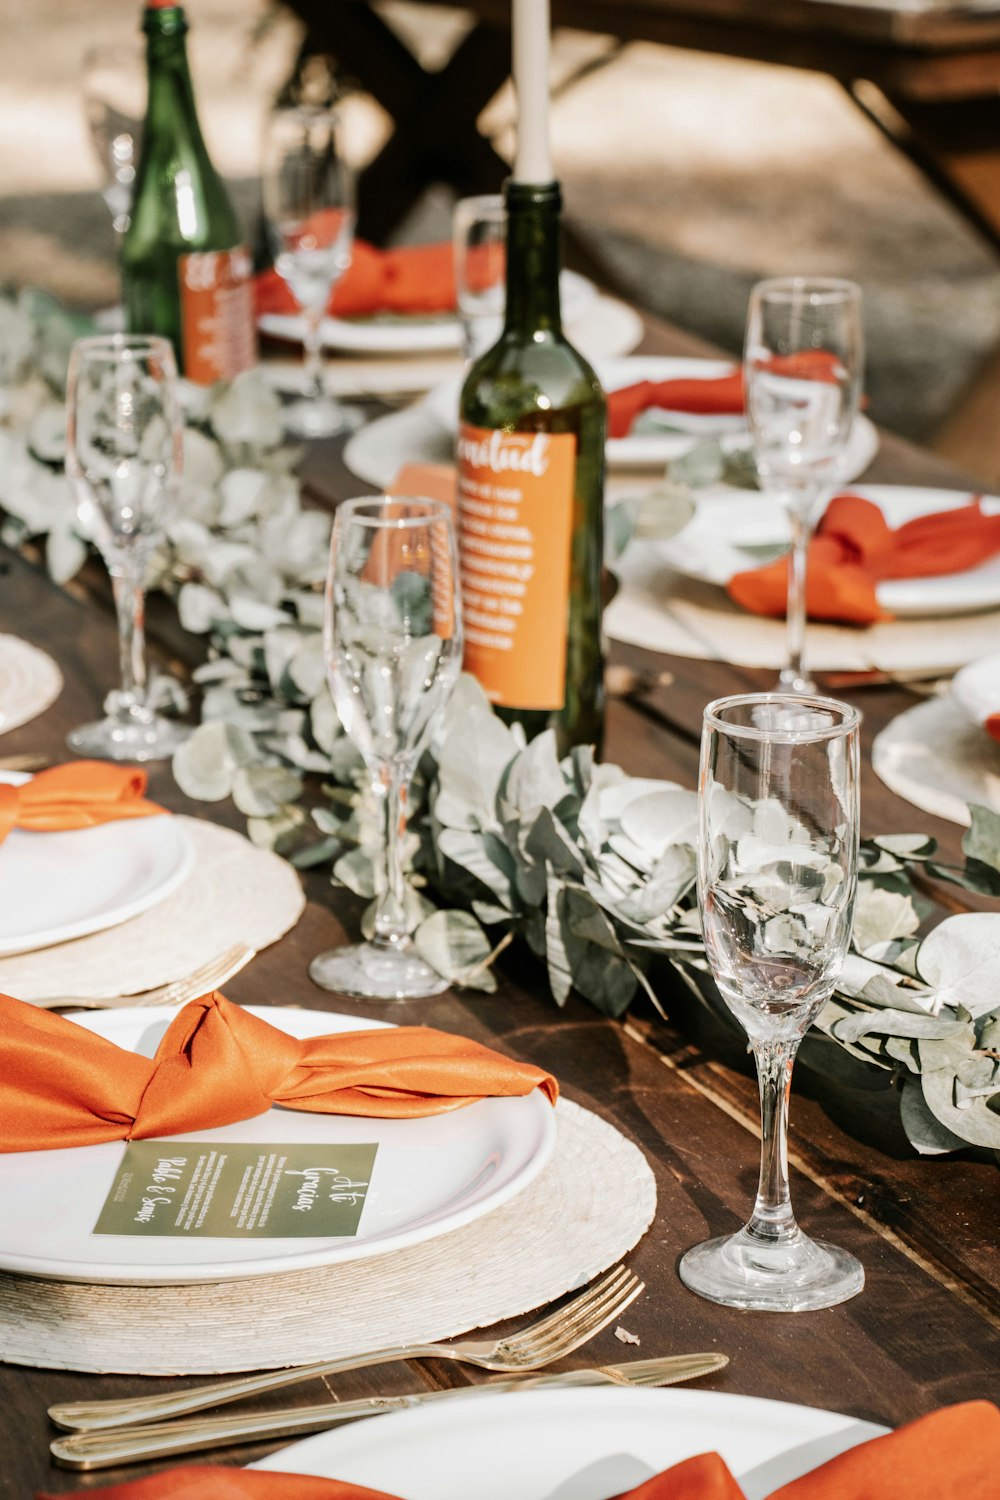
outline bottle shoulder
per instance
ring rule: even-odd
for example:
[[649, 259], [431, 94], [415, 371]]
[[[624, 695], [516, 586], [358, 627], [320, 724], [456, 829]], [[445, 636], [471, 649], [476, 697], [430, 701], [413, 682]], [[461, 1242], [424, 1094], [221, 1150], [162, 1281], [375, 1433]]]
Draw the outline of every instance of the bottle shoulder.
[[490, 425], [495, 421], [505, 425], [521, 416], [537, 415], [569, 408], [586, 409], [603, 414], [605, 399], [599, 380], [587, 360], [560, 334], [547, 334], [542, 338], [527, 338], [505, 332], [494, 346], [474, 363], [463, 382], [460, 404], [462, 420]]

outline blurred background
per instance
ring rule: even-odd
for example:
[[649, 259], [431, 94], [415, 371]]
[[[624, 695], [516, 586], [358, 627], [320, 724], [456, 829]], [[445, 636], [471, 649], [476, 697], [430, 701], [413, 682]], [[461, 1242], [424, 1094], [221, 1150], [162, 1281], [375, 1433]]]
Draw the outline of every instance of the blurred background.
[[[644, 44], [619, 47], [610, 38], [560, 30], [555, 45], [554, 151], [573, 231], [637, 303], [737, 353], [750, 285], [763, 275], [800, 271], [853, 276], [865, 290], [871, 415], [899, 433], [930, 444], [1000, 339], [1000, 268], [996, 255], [826, 77]], [[81, 104], [81, 62], [88, 47], [138, 42], [138, 0], [0, 0], [0, 284], [41, 286], [77, 308], [100, 309], [118, 298], [114, 237]], [[229, 182], [254, 235], [261, 117], [293, 69], [303, 29], [286, 9], [263, 0], [189, 0], [190, 53], [202, 124], [212, 158]], [[443, 65], [469, 23], [460, 12], [387, 0], [378, 9], [428, 68]], [[378, 105], [344, 78], [344, 111], [351, 152], [359, 166], [371, 158], [390, 133], [390, 121]], [[412, 241], [448, 236], [451, 195], [432, 186], [392, 237]], [[512, 97], [505, 85], [479, 122], [503, 156], [511, 153]]]

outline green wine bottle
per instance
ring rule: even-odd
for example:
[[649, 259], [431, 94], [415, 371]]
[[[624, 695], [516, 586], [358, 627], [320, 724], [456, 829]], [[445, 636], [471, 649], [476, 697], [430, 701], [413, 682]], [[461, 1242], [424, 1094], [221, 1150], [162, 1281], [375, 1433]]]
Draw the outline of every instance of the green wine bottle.
[[251, 259], [229, 196], [207, 153], [198, 122], [185, 45], [187, 23], [182, 6], [148, 0], [142, 25], [147, 37], [148, 103], [129, 226], [123, 243], [123, 278], [127, 325], [131, 332], [159, 334], [171, 338], [182, 374], [201, 384], [231, 377], [255, 363], [256, 352]]
[[561, 755], [575, 744], [600, 744], [603, 730], [603, 658], [601, 636], [601, 594], [606, 405], [598, 377], [562, 334], [559, 296], [561, 192], [558, 183], [509, 182], [506, 191], [508, 217], [506, 319], [499, 341], [472, 365], [461, 391], [458, 448], [458, 519], [467, 669], [476, 676], [503, 719], [520, 721], [529, 739], [552, 725]]

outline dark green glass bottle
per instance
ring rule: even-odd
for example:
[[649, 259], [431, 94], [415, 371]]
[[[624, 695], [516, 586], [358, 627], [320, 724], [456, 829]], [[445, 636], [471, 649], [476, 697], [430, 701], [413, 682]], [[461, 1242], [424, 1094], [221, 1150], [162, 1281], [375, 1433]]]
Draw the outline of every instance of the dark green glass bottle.
[[508, 217], [506, 315], [500, 340], [473, 364], [465, 380], [460, 400], [459, 471], [459, 521], [467, 668], [476, 675], [502, 718], [521, 722], [529, 738], [554, 726], [561, 755], [578, 743], [600, 744], [603, 732], [603, 658], [601, 636], [601, 594], [606, 405], [598, 377], [562, 334], [559, 295], [561, 194], [558, 183], [534, 184], [510, 181], [506, 190]]
[[211, 163], [200, 130], [186, 54], [187, 23], [182, 7], [150, 1], [144, 12], [143, 29], [147, 35], [148, 103], [130, 219], [123, 246], [123, 283], [128, 330], [158, 334], [171, 338], [182, 373], [201, 384], [231, 377], [254, 363], [256, 355], [251, 259], [226, 188]]

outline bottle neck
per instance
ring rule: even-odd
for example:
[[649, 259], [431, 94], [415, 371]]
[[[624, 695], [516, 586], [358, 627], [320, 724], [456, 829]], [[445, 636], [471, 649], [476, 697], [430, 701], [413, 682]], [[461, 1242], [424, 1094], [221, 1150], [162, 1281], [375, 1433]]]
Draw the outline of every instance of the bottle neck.
[[172, 121], [183, 120], [188, 134], [201, 143], [201, 137], [187, 57], [185, 39], [188, 28], [184, 12], [180, 6], [148, 6], [144, 14], [143, 26], [147, 39], [148, 93], [147, 124], [162, 129]]
[[558, 334], [561, 330], [560, 300], [559, 296], [561, 191], [558, 183], [537, 185], [512, 181], [506, 183], [507, 229], [506, 297], [505, 334], [527, 335], [540, 331]]

